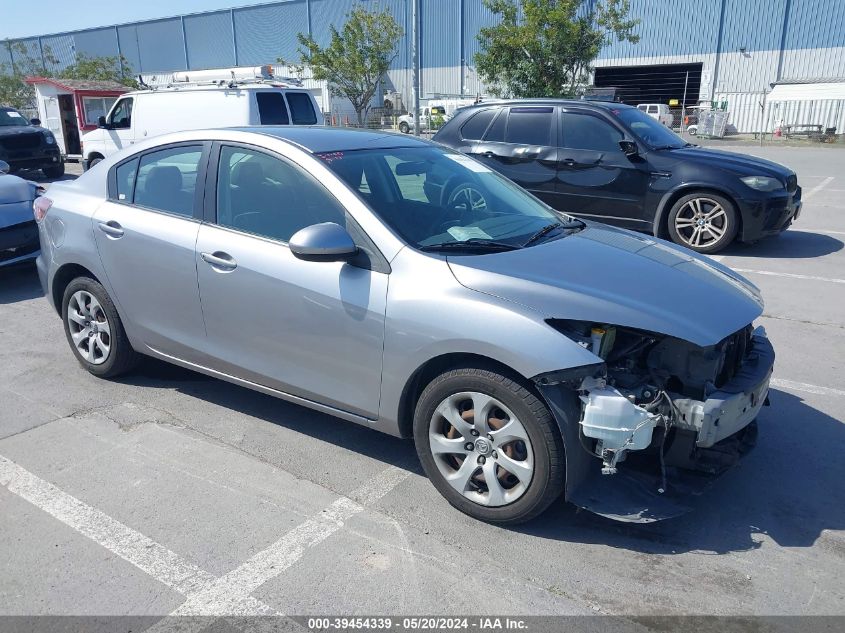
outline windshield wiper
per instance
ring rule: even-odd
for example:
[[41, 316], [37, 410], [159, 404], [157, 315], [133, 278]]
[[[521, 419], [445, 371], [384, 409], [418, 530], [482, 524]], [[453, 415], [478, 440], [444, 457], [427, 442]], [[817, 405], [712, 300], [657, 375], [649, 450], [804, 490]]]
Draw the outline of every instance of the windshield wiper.
[[473, 238], [463, 241], [446, 242], [419, 246], [420, 250], [425, 251], [456, 250], [495, 251], [507, 251], [519, 249], [521, 247], [518, 245], [486, 239], [478, 238]]
[[584, 227], [584, 223], [577, 220], [573, 220], [565, 223], [556, 222], [545, 226], [536, 232], [525, 241], [521, 246], [525, 247], [539, 240], [552, 231], [556, 229], [580, 229]]

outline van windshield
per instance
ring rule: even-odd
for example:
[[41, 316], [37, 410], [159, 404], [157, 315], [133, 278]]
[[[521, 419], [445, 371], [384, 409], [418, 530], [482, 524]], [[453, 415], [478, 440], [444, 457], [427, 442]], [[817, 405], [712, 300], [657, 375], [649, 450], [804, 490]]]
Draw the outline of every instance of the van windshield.
[[653, 149], [676, 149], [690, 145], [666, 126], [639, 109], [634, 108], [612, 109], [612, 114], [618, 118], [633, 135]]

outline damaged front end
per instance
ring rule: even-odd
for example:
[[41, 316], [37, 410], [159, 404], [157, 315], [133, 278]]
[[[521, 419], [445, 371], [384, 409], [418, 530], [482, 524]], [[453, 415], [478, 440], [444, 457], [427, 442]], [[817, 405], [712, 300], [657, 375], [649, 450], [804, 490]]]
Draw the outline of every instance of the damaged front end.
[[567, 451], [566, 497], [572, 504], [620, 521], [651, 522], [683, 514], [689, 510], [688, 497], [702, 492], [755, 444], [757, 414], [766, 403], [775, 354], [762, 328], [745, 327], [712, 346], [701, 347], [677, 338], [617, 326], [576, 321], [550, 320], [550, 325], [600, 358], [602, 363], [534, 377], [559, 423]]

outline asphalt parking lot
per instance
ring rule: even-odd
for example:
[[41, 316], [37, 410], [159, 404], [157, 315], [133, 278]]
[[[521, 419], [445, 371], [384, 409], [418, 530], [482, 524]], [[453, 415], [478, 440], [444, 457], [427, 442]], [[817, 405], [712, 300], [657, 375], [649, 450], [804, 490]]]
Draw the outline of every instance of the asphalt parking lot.
[[511, 530], [476, 522], [452, 509], [423, 476], [411, 444], [202, 375], [149, 360], [132, 374], [113, 382], [98, 380], [80, 368], [68, 348], [59, 318], [44, 299], [33, 266], [0, 272], [0, 570], [0, 615], [68, 615], [397, 614], [836, 615], [845, 613], [845, 492], [842, 463], [845, 423], [845, 147], [806, 148], [736, 146], [732, 149], [779, 161], [797, 170], [805, 204], [799, 223], [782, 236], [751, 245], [736, 245], [716, 258], [750, 278], [763, 291], [767, 306], [761, 319], [778, 353], [770, 406], [761, 412], [758, 447], [682, 518], [651, 525], [625, 525], [602, 519], [560, 502], [534, 522]]

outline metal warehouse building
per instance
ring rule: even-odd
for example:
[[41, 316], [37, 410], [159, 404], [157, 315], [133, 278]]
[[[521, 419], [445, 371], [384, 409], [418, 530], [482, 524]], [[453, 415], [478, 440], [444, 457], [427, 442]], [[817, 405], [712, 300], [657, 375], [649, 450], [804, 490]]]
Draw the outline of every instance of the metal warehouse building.
[[[665, 102], [683, 98], [685, 85], [688, 105], [707, 100], [723, 103], [731, 113], [731, 121], [740, 133], [772, 128], [776, 123], [818, 123], [845, 129], [845, 99], [818, 99], [818, 84], [837, 84], [845, 81], [845, 0], [631, 0], [631, 16], [640, 19], [638, 44], [614, 43], [605, 49], [596, 63], [595, 85], [617, 87], [625, 102]], [[289, 0], [231, 9], [19, 39], [36, 59], [48, 51], [63, 64], [70, 64], [76, 55], [111, 56], [121, 54], [149, 83], [167, 83], [174, 71], [261, 65], [281, 59], [297, 61], [297, 32], [310, 32], [320, 44], [328, 41], [331, 24], [340, 26], [354, 3], [390, 10], [406, 31], [382, 94], [398, 93], [407, 105], [411, 93], [410, 44], [412, 0]], [[480, 0], [417, 0], [419, 8], [420, 97], [484, 94], [472, 62], [479, 45], [476, 36], [480, 28], [496, 21]], [[328, 113], [348, 110], [316, 82], [308, 83]], [[807, 83], [807, 99], [793, 89], [789, 101], [776, 101], [778, 90], [768, 98], [773, 85], [781, 82], [793, 86]], [[14, 63], [14, 47], [0, 45], [0, 63]], [[596, 0], [584, 0], [586, 7]]]

